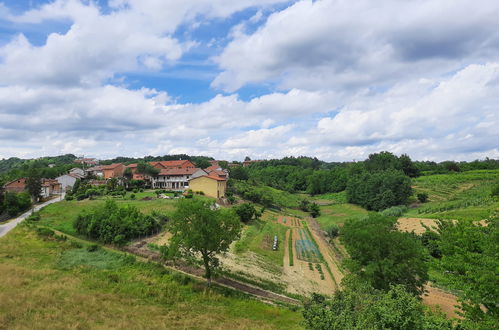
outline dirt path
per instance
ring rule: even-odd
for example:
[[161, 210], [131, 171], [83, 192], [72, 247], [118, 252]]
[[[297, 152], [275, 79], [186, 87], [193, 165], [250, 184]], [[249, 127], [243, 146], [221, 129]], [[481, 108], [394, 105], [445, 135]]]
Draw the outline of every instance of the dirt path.
[[312, 218], [308, 218], [307, 221], [309, 225], [310, 231], [313, 237], [318, 245], [319, 249], [325, 260], [328, 264], [334, 278], [334, 281], [339, 289], [341, 287], [340, 283], [344, 276], [341, 270], [340, 271], [341, 260], [336, 257], [336, 255], [330, 246], [325, 237], [317, 222]]

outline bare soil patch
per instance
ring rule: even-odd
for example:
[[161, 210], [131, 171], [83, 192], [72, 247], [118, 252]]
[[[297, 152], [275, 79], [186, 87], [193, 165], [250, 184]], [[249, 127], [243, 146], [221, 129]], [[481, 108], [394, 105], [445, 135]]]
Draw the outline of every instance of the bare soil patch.
[[438, 288], [431, 286], [431, 283], [428, 283], [425, 287], [426, 293], [422, 296], [423, 303], [428, 306], [440, 308], [449, 318], [463, 318], [457, 314], [460, 305], [458, 301], [456, 296], [450, 293], [444, 291]]
[[397, 222], [397, 226], [400, 231], [410, 232], [414, 232], [419, 235], [424, 233], [427, 230], [422, 226], [424, 225], [434, 230], [438, 227], [435, 219], [419, 218], [399, 218]]

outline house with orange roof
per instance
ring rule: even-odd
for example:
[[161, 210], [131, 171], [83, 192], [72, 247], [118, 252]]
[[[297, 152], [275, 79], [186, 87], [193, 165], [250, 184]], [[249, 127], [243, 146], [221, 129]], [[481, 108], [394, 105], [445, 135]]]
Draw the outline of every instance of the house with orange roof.
[[189, 182], [189, 189], [195, 192], [203, 192], [204, 195], [218, 199], [225, 198], [226, 189], [227, 185], [227, 179], [219, 177], [218, 175], [209, 174], [190, 179]]
[[199, 168], [193, 168], [189, 167], [187, 168], [176, 168], [162, 169], [156, 177], [151, 178], [151, 184], [154, 189], [163, 189], [183, 191], [189, 188], [188, 183], [190, 179], [203, 175], [207, 175], [207, 172]]
[[115, 164], [101, 166], [101, 170], [103, 174], [103, 178], [106, 179], [121, 177], [122, 177], [125, 170], [125, 166], [123, 164], [119, 163], [113, 163]]
[[158, 161], [150, 162], [149, 164], [153, 165], [152, 166], [161, 170], [164, 169], [171, 169], [178, 168], [176, 169], [189, 168], [195, 168], [194, 164], [188, 160], [173, 160], [171, 161]]

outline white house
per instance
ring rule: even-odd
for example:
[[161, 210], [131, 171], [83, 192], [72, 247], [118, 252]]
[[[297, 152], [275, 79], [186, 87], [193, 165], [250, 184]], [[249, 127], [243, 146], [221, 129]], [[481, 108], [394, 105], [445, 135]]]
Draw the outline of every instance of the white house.
[[181, 191], [188, 189], [188, 182], [190, 179], [205, 175], [208, 173], [199, 168], [174, 168], [172, 169], [165, 169], [161, 170], [159, 174], [151, 180], [153, 188], [158, 189], [178, 190]]
[[67, 190], [72, 188], [79, 177], [75, 175], [71, 174], [65, 174], [56, 178], [57, 182], [59, 182], [63, 191], [67, 191]]

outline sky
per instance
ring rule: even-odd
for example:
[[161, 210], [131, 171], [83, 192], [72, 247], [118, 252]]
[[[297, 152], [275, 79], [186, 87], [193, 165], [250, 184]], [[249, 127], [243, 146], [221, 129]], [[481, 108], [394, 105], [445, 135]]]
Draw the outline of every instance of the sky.
[[373, 152], [389, 151], [399, 155], [405, 153], [415, 160], [469, 160], [499, 157], [499, 0], [315, 0], [287, 1], [277, 0], [0, 0], [0, 158], [16, 157], [27, 158], [70, 153], [103, 159], [114, 157], [177, 154], [204, 155], [227, 160], [280, 158], [286, 156], [311, 156], [327, 161], [363, 160]]

